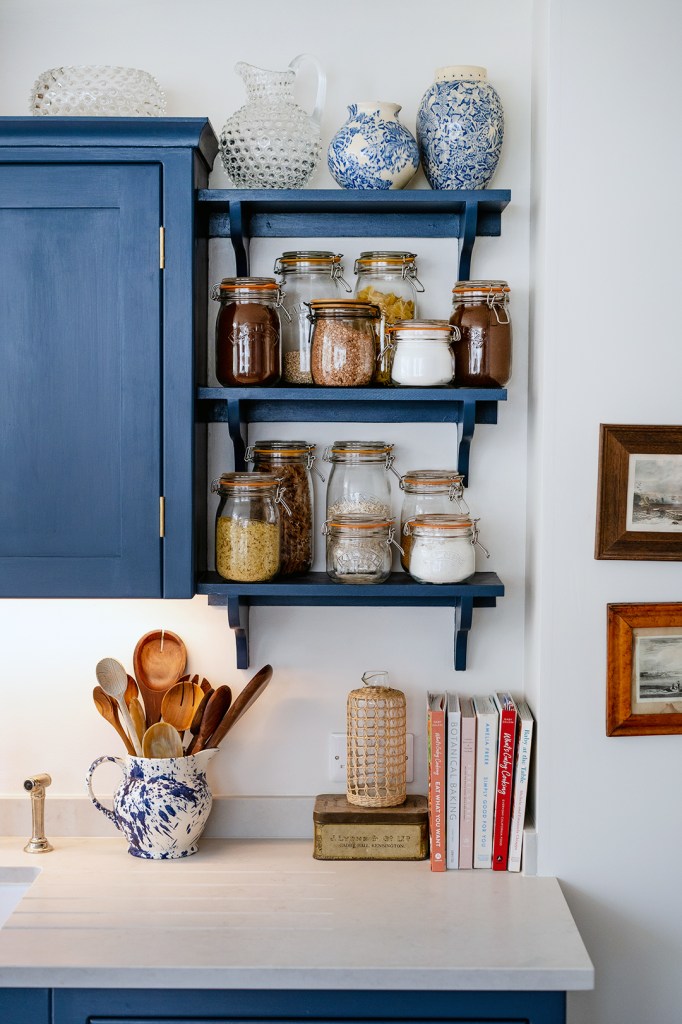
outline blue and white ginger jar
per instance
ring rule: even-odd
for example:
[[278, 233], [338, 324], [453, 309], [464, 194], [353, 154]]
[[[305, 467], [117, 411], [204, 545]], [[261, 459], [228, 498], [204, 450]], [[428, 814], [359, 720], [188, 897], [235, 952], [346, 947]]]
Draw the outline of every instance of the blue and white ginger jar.
[[481, 189], [486, 187], [492, 178], [499, 160], [504, 134], [504, 115], [499, 95], [487, 81], [486, 68], [467, 66], [452, 66], [437, 69], [434, 83], [423, 96], [417, 115], [417, 140], [426, 178], [433, 189]]
[[347, 189], [402, 189], [412, 178], [419, 166], [419, 153], [417, 144], [411, 133], [399, 122], [398, 115], [402, 107], [397, 104], [376, 101], [353, 104], [348, 107], [349, 117], [333, 138], [328, 148], [328, 165], [331, 173], [338, 184]]

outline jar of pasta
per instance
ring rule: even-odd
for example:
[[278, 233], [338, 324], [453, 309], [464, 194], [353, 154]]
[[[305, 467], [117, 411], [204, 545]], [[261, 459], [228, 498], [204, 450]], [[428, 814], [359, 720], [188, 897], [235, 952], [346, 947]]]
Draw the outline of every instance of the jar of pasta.
[[390, 577], [392, 558], [391, 547], [394, 543], [394, 519], [390, 517], [354, 514], [331, 517], [324, 523], [323, 532], [326, 537], [326, 572], [334, 582], [357, 584], [384, 583]]
[[401, 564], [404, 570], [408, 572], [408, 561], [412, 535], [404, 532], [405, 522], [426, 514], [451, 514], [455, 511], [460, 514], [468, 514], [469, 510], [464, 497], [463, 475], [455, 470], [418, 470], [407, 471], [400, 479], [400, 487], [404, 494], [401, 512], [401, 546], [403, 550], [401, 557]]
[[450, 324], [458, 329], [460, 335], [452, 340], [455, 357], [455, 385], [486, 388], [506, 386], [511, 376], [512, 362], [512, 327], [508, 304], [510, 288], [505, 281], [459, 281], [453, 287], [453, 300]]
[[313, 534], [314, 530], [313, 503], [313, 492], [311, 474], [315, 460], [315, 445], [301, 441], [261, 440], [249, 446], [246, 451], [246, 461], [253, 464], [254, 471], [274, 475], [281, 485], [283, 498], [292, 514], [281, 516], [281, 554], [280, 573], [284, 575], [301, 574], [310, 570], [313, 562]]
[[212, 297], [220, 303], [215, 332], [215, 374], [221, 385], [231, 387], [247, 385], [264, 386], [278, 383], [281, 376], [281, 327], [279, 311], [282, 299], [281, 290], [273, 278], [237, 277], [223, 279], [220, 285], [213, 288]]
[[336, 441], [324, 450], [323, 459], [333, 465], [327, 482], [326, 503], [326, 519], [334, 519], [343, 514], [383, 515], [385, 519], [391, 515], [391, 496], [389, 470], [400, 479], [399, 475], [393, 467], [393, 445], [382, 441]]
[[360, 387], [372, 383], [378, 350], [378, 329], [380, 321], [379, 308], [375, 305], [354, 300], [315, 300], [309, 303], [311, 328], [311, 369], [313, 381], [317, 385], [333, 387]]
[[254, 582], [271, 580], [279, 572], [281, 554], [279, 505], [284, 506], [281, 487], [275, 475], [252, 472], [248, 473], [226, 473], [212, 483], [212, 490], [220, 495], [216, 518], [215, 550], [216, 570], [220, 576], [229, 581]]
[[397, 251], [367, 251], [362, 253], [355, 263], [356, 280], [354, 294], [358, 300], [375, 303], [381, 311], [381, 321], [378, 334], [379, 355], [374, 377], [375, 382], [385, 384], [390, 383], [392, 358], [385, 334], [386, 326], [400, 320], [411, 320], [417, 317], [417, 294], [425, 290], [417, 276], [416, 253]]
[[[475, 546], [478, 542], [477, 520], [462, 514], [425, 514], [406, 521], [403, 530], [403, 537], [411, 539], [407, 562], [407, 571], [418, 583], [451, 584], [464, 581], [475, 573]], [[487, 558], [489, 552], [482, 548]]]
[[275, 262], [274, 273], [280, 275], [284, 294], [284, 306], [290, 319], [284, 318], [282, 323], [283, 381], [295, 385], [313, 383], [310, 362], [310, 328], [307, 303], [317, 299], [340, 299], [342, 285], [349, 294], [352, 288], [343, 278], [342, 256], [329, 251], [289, 251], [283, 253]]

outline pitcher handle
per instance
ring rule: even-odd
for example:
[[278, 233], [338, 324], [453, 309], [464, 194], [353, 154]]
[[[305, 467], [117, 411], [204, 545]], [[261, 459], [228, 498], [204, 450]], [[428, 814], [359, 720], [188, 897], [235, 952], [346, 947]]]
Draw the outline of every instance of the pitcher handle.
[[114, 823], [114, 824], [120, 831], [120, 826], [114, 812], [106, 807], [98, 800], [93, 791], [92, 786], [92, 777], [97, 767], [105, 762], [112, 762], [116, 764], [125, 776], [125, 762], [121, 758], [111, 755], [105, 755], [98, 758], [93, 762], [88, 770], [86, 777], [86, 784], [89, 796], [95, 807]]
[[317, 58], [310, 54], [305, 53], [297, 56], [291, 61], [288, 67], [296, 73], [300, 66], [307, 61], [312, 64], [316, 71], [317, 75], [317, 90], [314, 110], [310, 116], [319, 128], [326, 97], [326, 75], [320, 63]]

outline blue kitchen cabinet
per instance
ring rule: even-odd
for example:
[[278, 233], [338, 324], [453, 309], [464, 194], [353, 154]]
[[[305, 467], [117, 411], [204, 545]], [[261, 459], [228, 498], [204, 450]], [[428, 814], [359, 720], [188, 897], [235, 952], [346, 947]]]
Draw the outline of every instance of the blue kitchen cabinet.
[[1, 118], [0, 117], [0, 597], [191, 597], [194, 592], [193, 530], [194, 394], [198, 379], [194, 351], [206, 350], [196, 309], [206, 302], [206, 242], [195, 238], [195, 190], [205, 184], [218, 146], [206, 119]]
[[0, 1021], [4, 1024], [52, 1024], [51, 1008], [52, 1004], [52, 994], [49, 989], [39, 988], [0, 988]]

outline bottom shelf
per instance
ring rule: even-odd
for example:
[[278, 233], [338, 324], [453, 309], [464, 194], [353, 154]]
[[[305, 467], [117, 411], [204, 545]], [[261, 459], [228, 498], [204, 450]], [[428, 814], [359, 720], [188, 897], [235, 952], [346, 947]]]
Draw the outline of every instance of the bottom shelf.
[[478, 572], [461, 584], [418, 584], [407, 573], [394, 572], [386, 583], [378, 584], [341, 584], [333, 582], [324, 572], [311, 572], [301, 576], [280, 578], [267, 583], [226, 583], [215, 571], [200, 575], [196, 590], [198, 594], [208, 595], [210, 605], [226, 605], [229, 625], [235, 632], [237, 668], [244, 669], [249, 667], [248, 637], [249, 631], [249, 607], [254, 606], [428, 606], [451, 607], [455, 611], [454, 636], [454, 670], [466, 670], [468, 632], [471, 628], [474, 608], [495, 607], [497, 597], [504, 596], [504, 586], [494, 572]]

